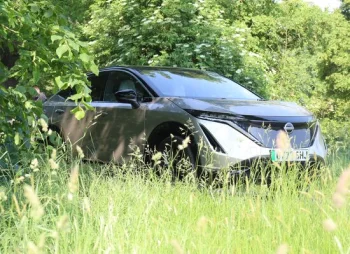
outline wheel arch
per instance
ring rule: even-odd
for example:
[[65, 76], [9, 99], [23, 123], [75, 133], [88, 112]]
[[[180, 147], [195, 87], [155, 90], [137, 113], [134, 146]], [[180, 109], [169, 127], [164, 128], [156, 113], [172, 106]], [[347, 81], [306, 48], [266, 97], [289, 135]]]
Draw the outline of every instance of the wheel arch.
[[193, 152], [196, 157], [198, 156], [198, 145], [193, 134], [193, 131], [185, 124], [179, 122], [173, 121], [168, 121], [160, 124], [155, 127], [151, 132], [147, 139], [147, 143], [150, 149], [152, 150], [156, 148], [156, 147], [161, 141], [170, 136], [170, 134], [179, 136], [185, 138], [188, 136], [190, 137], [190, 146]]

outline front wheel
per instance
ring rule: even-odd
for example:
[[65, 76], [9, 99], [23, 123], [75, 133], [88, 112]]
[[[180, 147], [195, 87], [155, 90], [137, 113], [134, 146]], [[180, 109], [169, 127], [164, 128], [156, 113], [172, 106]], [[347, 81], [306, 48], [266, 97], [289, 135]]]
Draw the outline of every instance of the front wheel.
[[[162, 157], [158, 166], [159, 171], [162, 172], [169, 170], [172, 180], [182, 180], [186, 177], [195, 172], [196, 162], [194, 154], [191, 148], [190, 139], [185, 137], [185, 139], [180, 136], [172, 136], [168, 137], [161, 141], [157, 147], [157, 151], [162, 152]], [[194, 174], [191, 175], [195, 176]]]

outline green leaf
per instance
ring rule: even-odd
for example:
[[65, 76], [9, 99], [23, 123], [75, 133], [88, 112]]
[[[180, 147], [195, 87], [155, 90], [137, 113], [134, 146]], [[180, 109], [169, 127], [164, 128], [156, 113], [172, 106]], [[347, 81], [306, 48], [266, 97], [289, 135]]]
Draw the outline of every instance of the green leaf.
[[97, 65], [92, 61], [91, 60], [90, 67], [91, 72], [92, 72], [96, 75], [100, 74], [99, 73], [99, 70]]
[[20, 137], [18, 132], [16, 132], [14, 138], [15, 145], [19, 145], [20, 143]]
[[62, 88], [65, 84], [63, 81], [62, 83], [61, 76], [57, 76], [59, 77], [55, 77], [55, 81], [59, 89], [63, 89]]
[[44, 16], [47, 18], [51, 17], [53, 14], [52, 10], [47, 10], [46, 12], [45, 10]]
[[61, 40], [63, 37], [59, 35], [52, 35], [51, 38], [52, 43], [53, 42], [57, 40]]
[[83, 104], [87, 110], [92, 110], [96, 109], [92, 106], [90, 106], [92, 105], [84, 101], [82, 101]]
[[70, 47], [77, 51], [79, 51], [80, 46], [78, 45], [80, 44], [78, 44], [72, 40], [70, 39], [68, 39], [68, 43]]
[[74, 101], [75, 101], [82, 98], [83, 94], [82, 93], [78, 93], [73, 95], [69, 97], [67, 98]]
[[57, 54], [59, 58], [61, 58], [63, 54], [67, 52], [70, 48], [68, 45], [64, 44], [60, 46], [56, 49], [56, 54]]
[[85, 53], [83, 53], [79, 55], [79, 57], [84, 63], [88, 63], [90, 60], [90, 56]]
[[38, 67], [36, 66], [35, 65], [33, 72], [33, 80], [35, 84], [38, 83], [38, 82], [40, 78], [40, 72]]
[[71, 113], [73, 113], [78, 121], [79, 120], [80, 120], [85, 117], [85, 111], [79, 106], [77, 107], [72, 110], [71, 109]]

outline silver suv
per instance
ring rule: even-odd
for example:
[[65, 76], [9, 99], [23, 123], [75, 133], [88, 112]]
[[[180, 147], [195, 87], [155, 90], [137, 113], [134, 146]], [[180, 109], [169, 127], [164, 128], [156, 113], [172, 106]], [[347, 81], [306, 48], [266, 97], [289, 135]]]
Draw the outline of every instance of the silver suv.
[[[304, 165], [311, 163], [324, 161], [327, 151], [318, 122], [310, 112], [294, 103], [277, 101], [268, 101], [230, 80], [212, 72], [191, 69], [156, 67], [138, 67], [111, 67], [100, 70], [99, 77], [89, 73], [88, 77], [91, 82], [93, 111], [87, 111], [86, 117], [79, 121], [69, 112], [77, 105], [68, 99], [71, 94], [69, 90], [60, 92], [47, 100], [44, 105], [51, 127], [62, 135], [64, 139], [82, 147], [88, 159], [107, 162], [111, 161], [118, 162], [130, 159], [130, 142], [143, 153], [149, 148], [164, 151], [167, 147], [171, 150], [181, 150], [193, 165], [202, 166], [214, 171], [224, 168], [233, 168], [237, 165], [244, 165], [247, 171], [255, 161], [277, 162], [294, 161]], [[282, 146], [279, 139], [285, 140]]]

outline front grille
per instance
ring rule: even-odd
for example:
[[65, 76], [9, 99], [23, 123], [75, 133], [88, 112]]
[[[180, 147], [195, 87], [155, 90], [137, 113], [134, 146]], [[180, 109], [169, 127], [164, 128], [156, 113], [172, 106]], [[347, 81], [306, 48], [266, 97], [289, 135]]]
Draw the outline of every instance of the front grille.
[[[276, 147], [276, 140], [279, 132], [284, 131], [284, 127], [287, 122], [275, 122], [255, 121], [248, 120], [244, 121], [234, 121], [234, 124], [238, 126], [243, 129], [251, 135], [265, 147], [272, 148]], [[292, 148], [306, 148], [311, 146], [315, 135], [317, 130], [316, 122], [312, 121], [313, 122], [301, 123], [291, 123], [294, 125], [294, 129], [288, 136], [290, 140], [290, 144]]]

